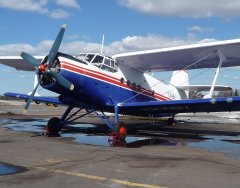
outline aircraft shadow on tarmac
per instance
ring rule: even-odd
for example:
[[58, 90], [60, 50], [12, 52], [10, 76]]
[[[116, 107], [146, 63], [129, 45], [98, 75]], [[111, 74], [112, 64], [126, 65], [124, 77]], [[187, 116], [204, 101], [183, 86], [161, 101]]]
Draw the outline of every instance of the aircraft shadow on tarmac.
[[[184, 146], [188, 143], [196, 142], [200, 142], [212, 139], [212, 136], [239, 136], [240, 132], [233, 131], [219, 130], [197, 129], [185, 128], [181, 128], [181, 125], [173, 127], [168, 126], [164, 123], [153, 125], [148, 124], [144, 123], [139, 123], [135, 124], [127, 124], [128, 128], [128, 137], [134, 138], [136, 139], [128, 140], [116, 141], [114, 142], [110, 141], [108, 145], [112, 146], [127, 147], [134, 148], [138, 147], [155, 145], [174, 146], [179, 147]], [[82, 133], [92, 137], [97, 136], [108, 136], [110, 132], [108, 129], [100, 124], [91, 125], [90, 127], [81, 127], [80, 123], [79, 126], [67, 126], [63, 129], [61, 134], [72, 133]], [[238, 143], [238, 141], [229, 139], [230, 140], [223, 140], [234, 143]]]
[[[82, 122], [80, 123], [75, 123], [70, 126], [64, 126], [61, 132], [58, 136], [65, 138], [72, 138], [78, 142], [88, 144], [96, 145], [114, 146], [135, 148], [137, 147], [158, 145], [165, 146], [174, 146], [179, 147], [184, 146], [190, 143], [202, 142], [211, 139], [216, 136], [227, 136], [227, 138], [223, 141], [239, 144], [239, 140], [228, 138], [231, 137], [238, 137], [240, 134], [240, 132], [223, 130], [218, 130], [201, 129], [197, 129], [192, 126], [187, 126], [189, 122], [182, 122], [177, 122], [178, 126], [166, 126], [165, 122], [156, 123], [155, 125], [151, 125], [146, 123], [137, 123], [127, 124], [128, 130], [128, 136], [126, 140], [117, 141], [115, 142], [109, 141], [109, 136], [110, 131], [107, 127], [102, 124], [91, 124]], [[46, 120], [40, 119], [6, 119], [4, 124], [6, 124], [7, 128], [19, 131], [35, 132], [38, 137], [40, 132], [46, 124]], [[97, 137], [98, 142], [94, 141]]]

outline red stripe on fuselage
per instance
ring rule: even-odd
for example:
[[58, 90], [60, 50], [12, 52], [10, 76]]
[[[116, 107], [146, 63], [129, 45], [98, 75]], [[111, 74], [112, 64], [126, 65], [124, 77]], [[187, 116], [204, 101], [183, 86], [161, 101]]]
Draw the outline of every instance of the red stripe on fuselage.
[[97, 79], [101, 81], [103, 81], [125, 88], [148, 96], [159, 100], [172, 100], [168, 98], [157, 93], [155, 93], [153, 97], [152, 93], [153, 92], [142, 88], [141, 91], [133, 88], [134, 87], [127, 86], [126, 84], [122, 84], [120, 83], [120, 79], [113, 77], [103, 73], [88, 69], [84, 68], [83, 67], [68, 63], [69, 62], [61, 62], [61, 67], [64, 69], [71, 71]]

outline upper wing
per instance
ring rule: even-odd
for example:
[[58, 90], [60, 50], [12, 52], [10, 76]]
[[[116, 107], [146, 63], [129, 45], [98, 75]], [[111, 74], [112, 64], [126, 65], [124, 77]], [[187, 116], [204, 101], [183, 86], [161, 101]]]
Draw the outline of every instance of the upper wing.
[[123, 103], [119, 108], [120, 112], [123, 113], [135, 115], [141, 115], [150, 116], [148, 115], [161, 116], [175, 114], [179, 113], [183, 113], [210, 112], [232, 111], [240, 111], [240, 97], [236, 97], [228, 98], [224, 97], [222, 98], [200, 99], [179, 100], [165, 101], [140, 102], [132, 103]]
[[145, 72], [150, 70], [157, 71], [170, 71], [186, 69], [213, 68], [218, 66], [219, 58], [217, 51], [220, 50], [227, 59], [227, 61], [223, 63], [222, 67], [240, 66], [240, 39], [233, 40], [224, 41], [216, 42], [206, 43], [176, 47], [151, 50], [128, 53], [118, 54], [113, 56], [120, 64], [125, 63], [133, 67]]
[[[33, 71], [36, 69], [32, 66], [31, 66], [24, 61], [21, 56], [0, 56], [0, 64], [1, 64], [12, 67], [18, 70], [29, 71]], [[35, 58], [39, 60], [39, 64], [41, 61], [44, 57], [45, 56], [34, 56]]]

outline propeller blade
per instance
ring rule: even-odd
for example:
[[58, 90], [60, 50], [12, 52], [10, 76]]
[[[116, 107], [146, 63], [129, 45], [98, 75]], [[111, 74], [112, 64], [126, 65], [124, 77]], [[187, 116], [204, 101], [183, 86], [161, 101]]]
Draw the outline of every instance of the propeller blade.
[[56, 56], [60, 46], [65, 30], [67, 26], [66, 25], [65, 23], [64, 26], [63, 24], [55, 40], [48, 56], [48, 62], [53, 62]]
[[24, 52], [23, 53], [22, 51], [21, 56], [29, 65], [31, 65], [37, 69], [38, 65], [39, 65], [39, 61], [37, 59], [30, 55]]
[[32, 101], [35, 94], [40, 83], [41, 82], [38, 82], [32, 93], [28, 99], [24, 108], [23, 113], [26, 113], [29, 106]]
[[74, 85], [66, 79], [60, 75], [50, 70], [48, 70], [48, 72], [51, 76], [55, 78], [58, 83], [64, 87], [72, 91], [74, 89]]

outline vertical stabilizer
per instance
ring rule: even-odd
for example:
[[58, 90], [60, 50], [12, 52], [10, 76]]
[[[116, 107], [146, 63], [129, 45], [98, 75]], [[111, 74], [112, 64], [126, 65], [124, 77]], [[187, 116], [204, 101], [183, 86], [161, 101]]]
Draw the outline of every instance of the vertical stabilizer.
[[189, 85], [189, 81], [188, 72], [186, 70], [182, 70], [180, 71], [173, 71], [173, 73], [170, 81], [169, 90], [170, 90], [178, 95], [174, 97], [176, 98], [174, 99], [185, 99], [189, 98], [189, 90], [184, 90], [176, 88], [179, 86], [187, 86]]

